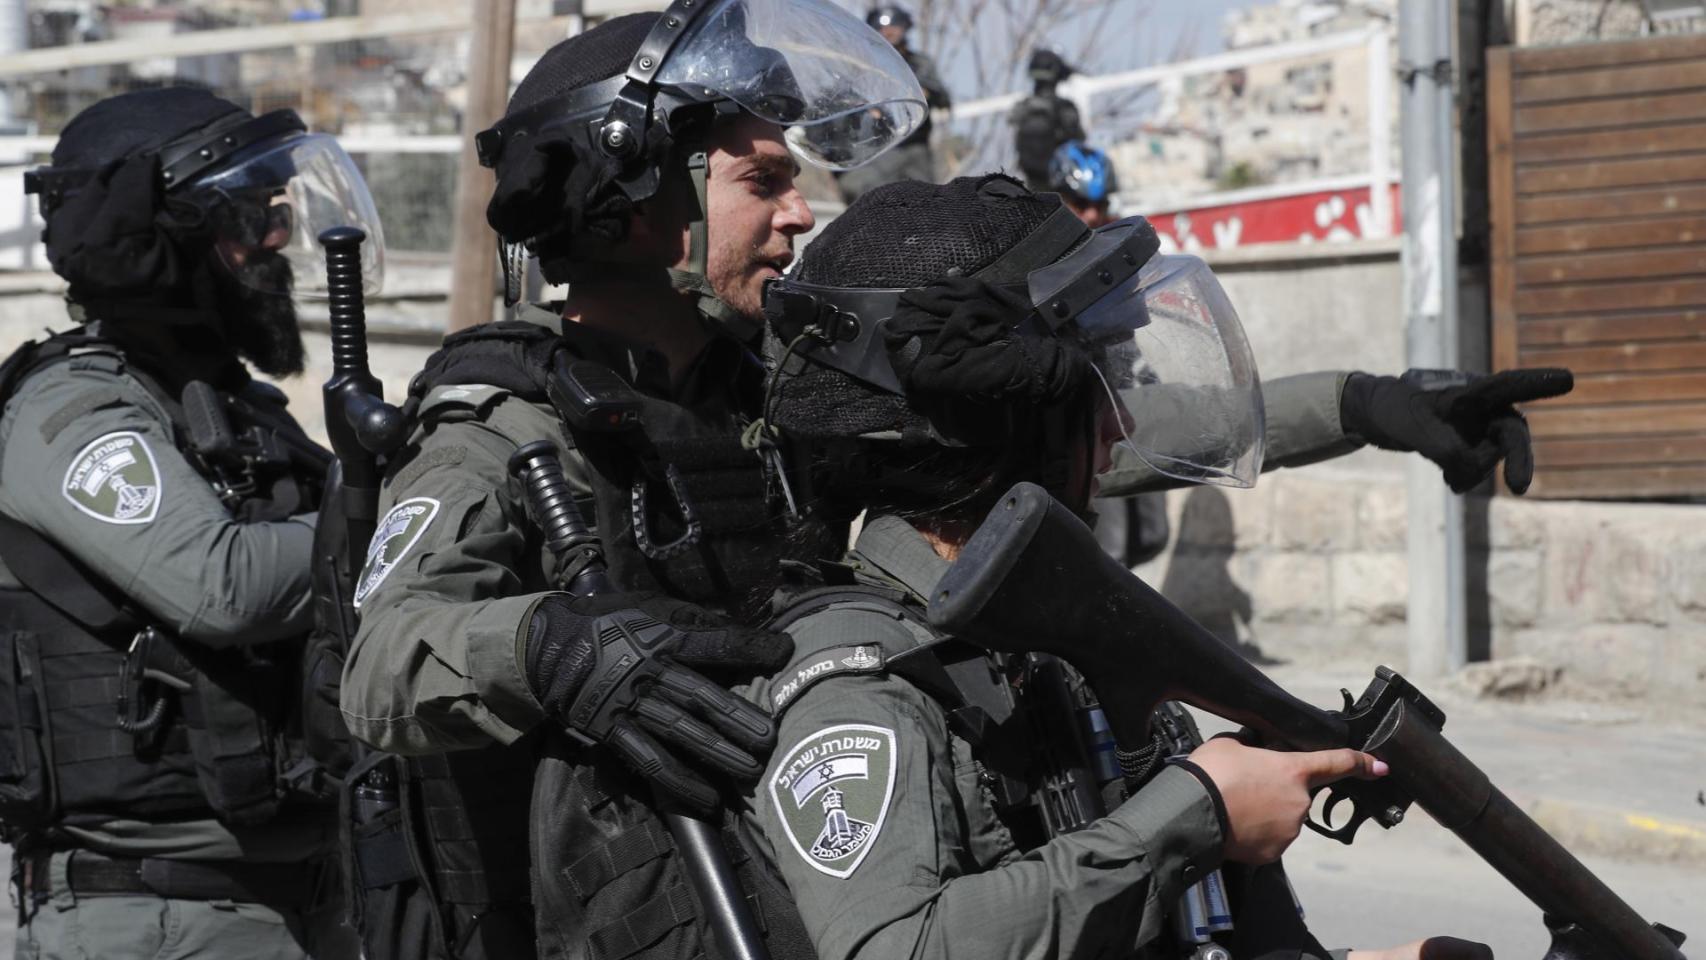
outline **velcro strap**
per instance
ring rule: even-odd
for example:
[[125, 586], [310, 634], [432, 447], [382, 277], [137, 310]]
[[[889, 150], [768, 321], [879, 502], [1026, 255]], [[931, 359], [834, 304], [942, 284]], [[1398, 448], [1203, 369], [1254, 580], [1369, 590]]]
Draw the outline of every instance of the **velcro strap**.
[[375, 835], [355, 838], [353, 844], [360, 885], [364, 889], [384, 888], [417, 878], [409, 851], [407, 838], [400, 824]]
[[[136, 755], [137, 736], [116, 730], [66, 736], [56, 736], [53, 741], [54, 763], [60, 766], [76, 763], [99, 761]], [[180, 725], [169, 730], [163, 743], [152, 749], [168, 754], [188, 752], [189, 747], [187, 731]]]
[[651, 819], [621, 833], [563, 868], [562, 875], [583, 902], [590, 900], [593, 895], [617, 877], [666, 854], [674, 848], [667, 830], [660, 820]]
[[136, 740], [135, 735], [115, 730], [64, 736], [54, 736], [53, 741], [54, 761], [61, 765], [132, 756], [135, 752]]
[[622, 918], [593, 932], [587, 942], [594, 956], [602, 960], [623, 960], [654, 943], [670, 930], [694, 920], [696, 913], [691, 896], [683, 884], [677, 883], [635, 909]]
[[45, 685], [45, 692], [48, 703], [54, 708], [80, 707], [94, 705], [115, 705], [121, 689], [116, 676], [82, 678]]
[[428, 833], [438, 841], [467, 841], [476, 839], [480, 836], [475, 830], [463, 807], [459, 806], [424, 806], [424, 812]]

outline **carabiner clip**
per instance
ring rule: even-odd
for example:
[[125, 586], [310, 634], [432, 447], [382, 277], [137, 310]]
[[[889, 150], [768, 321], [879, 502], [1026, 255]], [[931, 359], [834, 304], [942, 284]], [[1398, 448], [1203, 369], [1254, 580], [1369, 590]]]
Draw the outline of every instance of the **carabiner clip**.
[[643, 555], [650, 559], [660, 561], [670, 559], [697, 545], [702, 537], [702, 525], [685, 494], [680, 472], [674, 464], [666, 466], [665, 479], [686, 528], [680, 536], [669, 542], [655, 543], [649, 529], [647, 503], [647, 480], [636, 480], [631, 491], [631, 505], [632, 523], [636, 544]]
[[[166, 703], [163, 696], [156, 696], [150, 701], [145, 685], [151, 681], [145, 676], [146, 666], [157, 634], [153, 626], [146, 626], [135, 634], [121, 665], [116, 703], [116, 724], [124, 733], [135, 734], [150, 733], [159, 727], [164, 717]], [[141, 710], [140, 714], [131, 712], [132, 693]]]

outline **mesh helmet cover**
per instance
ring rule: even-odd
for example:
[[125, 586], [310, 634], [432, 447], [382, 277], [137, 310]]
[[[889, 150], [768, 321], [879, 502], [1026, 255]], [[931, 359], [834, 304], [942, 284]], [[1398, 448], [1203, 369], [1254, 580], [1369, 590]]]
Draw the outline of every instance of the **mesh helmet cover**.
[[[942, 185], [908, 180], [887, 184], [865, 194], [829, 225], [805, 250], [795, 273], [801, 283], [850, 288], [920, 288], [948, 275], [970, 275], [996, 261], [1059, 208], [1058, 197], [1033, 193], [1006, 175], [992, 174], [981, 177], [963, 177]], [[836, 370], [809, 364], [802, 373], [780, 380], [769, 420], [778, 427], [803, 438], [822, 439], [889, 433], [924, 441], [931, 429], [930, 420], [902, 397], [866, 384]]]

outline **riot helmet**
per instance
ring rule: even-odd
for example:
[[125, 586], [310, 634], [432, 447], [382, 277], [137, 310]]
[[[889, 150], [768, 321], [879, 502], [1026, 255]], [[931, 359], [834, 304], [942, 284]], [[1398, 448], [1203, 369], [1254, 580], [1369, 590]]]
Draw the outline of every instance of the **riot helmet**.
[[503, 240], [509, 301], [515, 301], [524, 256], [534, 254], [551, 282], [569, 282], [576, 267], [599, 259], [570, 250], [576, 238], [596, 237], [607, 245], [623, 238], [633, 206], [654, 197], [665, 177], [687, 177], [696, 199], [687, 275], [672, 274], [672, 283], [708, 296], [704, 281], [706, 137], [715, 120], [744, 113], [783, 127], [787, 146], [802, 160], [837, 171], [859, 165], [902, 140], [921, 123], [927, 112], [924, 94], [901, 55], [869, 28], [827, 0], [677, 0], [664, 13], [621, 16], [552, 47], [519, 85], [502, 120], [475, 138], [482, 165], [495, 169], [498, 181], [487, 219]]
[[881, 34], [892, 44], [898, 47], [904, 42], [905, 35], [913, 26], [912, 16], [905, 8], [897, 4], [888, 3], [872, 7], [867, 13], [866, 23]]
[[1259, 381], [1237, 317], [1206, 270], [1157, 254], [1159, 238], [1146, 221], [1135, 217], [1093, 232], [1052, 194], [1034, 194], [1009, 177], [993, 175], [941, 184], [891, 183], [859, 199], [808, 247], [798, 268], [767, 291], [766, 316], [784, 349], [765, 420], [787, 435], [845, 450], [844, 440], [858, 440], [856, 463], [886, 443], [875, 470], [836, 464], [828, 470], [866, 488], [917, 496], [920, 506], [996, 495], [1021, 479], [1039, 482], [1078, 510], [1086, 507], [1103, 440], [1126, 444], [1158, 471], [1198, 481], [1244, 483], [1249, 461], [1260, 462], [1263, 418]]
[[1058, 52], [1040, 47], [1034, 50], [1029, 61], [1028, 74], [1034, 82], [1051, 86], [1057, 85], [1072, 76], [1075, 71]]
[[885, 26], [897, 26], [903, 29], [910, 29], [913, 25], [913, 20], [909, 12], [903, 7], [897, 4], [883, 4], [871, 8], [866, 17], [867, 24], [873, 28], [879, 29]]
[[1112, 162], [1105, 152], [1079, 141], [1070, 141], [1057, 148], [1049, 163], [1049, 188], [1060, 194], [1088, 225], [1096, 227], [1106, 225], [1111, 197], [1118, 189], [1117, 177]]
[[365, 231], [363, 278], [368, 292], [377, 292], [382, 282], [383, 235], [374, 203], [355, 164], [330, 135], [310, 134], [294, 110], [277, 110], [259, 117], [198, 88], [161, 88], [116, 96], [84, 110], [67, 125], [54, 151], [52, 165], [26, 174], [25, 192], [39, 195], [50, 261], [69, 282], [74, 300], [144, 296], [185, 283], [202, 256], [210, 256], [232, 279], [256, 292], [281, 296], [324, 296], [324, 260], [317, 234], [332, 226], [354, 226]]

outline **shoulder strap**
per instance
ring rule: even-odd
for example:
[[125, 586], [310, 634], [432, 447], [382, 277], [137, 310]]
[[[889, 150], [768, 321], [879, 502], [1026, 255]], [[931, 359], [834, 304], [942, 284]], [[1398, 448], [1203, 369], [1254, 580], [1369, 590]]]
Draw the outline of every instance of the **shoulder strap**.
[[560, 335], [540, 325], [525, 321], [507, 320], [482, 325], [450, 335], [410, 383], [410, 400], [417, 403], [433, 388], [441, 384], [462, 383], [494, 386], [528, 399], [545, 400], [551, 354], [562, 345]]
[[137, 626], [140, 622], [129, 610], [128, 602], [114, 590], [90, 574], [78, 563], [31, 528], [0, 513], [0, 556], [7, 568], [28, 590], [72, 620], [83, 625], [96, 635]]
[[767, 627], [779, 631], [807, 617], [835, 607], [862, 607], [890, 614], [932, 639], [899, 650], [880, 643], [839, 645], [799, 659], [777, 677], [782, 681], [772, 688], [770, 708], [778, 717], [806, 690], [829, 677], [857, 673], [890, 673], [908, 680], [940, 704], [953, 718], [967, 708], [967, 700], [944, 667], [940, 654], [961, 644], [939, 633], [929, 625], [919, 604], [902, 590], [868, 583], [811, 588], [790, 596], [784, 609]]

